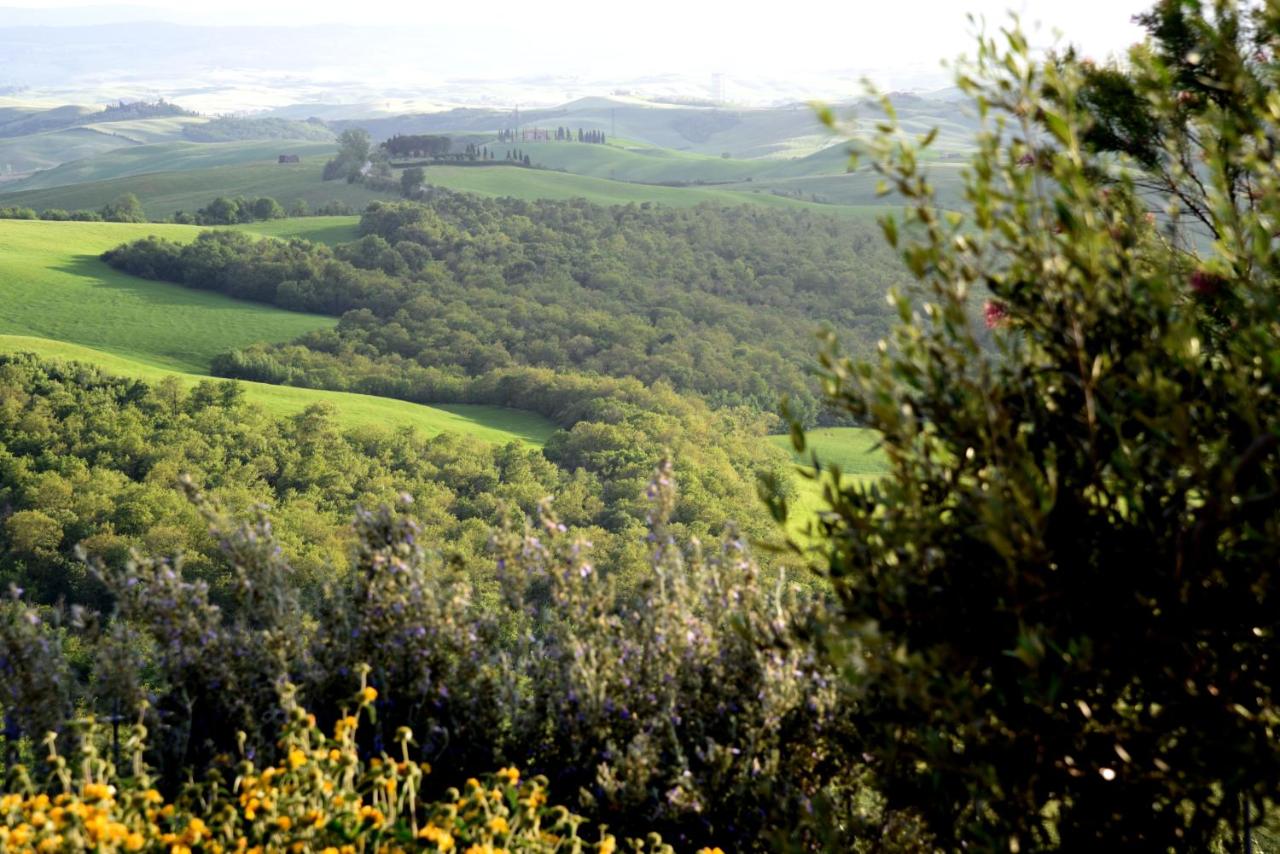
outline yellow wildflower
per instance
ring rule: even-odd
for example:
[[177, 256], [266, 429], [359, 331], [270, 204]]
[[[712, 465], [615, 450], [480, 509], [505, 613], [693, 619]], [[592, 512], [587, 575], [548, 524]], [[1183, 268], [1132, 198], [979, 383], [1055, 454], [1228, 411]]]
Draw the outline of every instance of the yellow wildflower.
[[361, 698], [364, 703], [372, 703], [378, 698], [378, 693], [376, 689], [372, 687], [365, 687], [361, 693]]
[[597, 849], [597, 854], [612, 854], [616, 849], [616, 839], [611, 835], [607, 835], [599, 842]]
[[488, 829], [493, 833], [498, 835], [508, 833], [510, 829], [508, 823], [504, 817], [500, 816], [495, 816], [487, 822]]
[[115, 788], [101, 783], [87, 783], [83, 789], [83, 795], [86, 800], [96, 801], [109, 800], [115, 793]]
[[290, 817], [286, 816], [279, 816], [275, 822], [279, 830], [287, 832], [292, 826], [292, 821]]

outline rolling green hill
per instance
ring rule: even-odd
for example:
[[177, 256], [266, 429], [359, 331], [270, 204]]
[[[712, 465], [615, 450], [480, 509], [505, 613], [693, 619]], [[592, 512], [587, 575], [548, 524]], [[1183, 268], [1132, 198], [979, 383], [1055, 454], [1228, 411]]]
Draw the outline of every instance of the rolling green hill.
[[488, 146], [502, 159], [507, 149], [517, 149], [530, 157], [533, 163], [551, 168], [588, 176], [635, 182], [661, 183], [666, 182], [736, 182], [771, 173], [780, 163], [776, 161], [762, 160], [738, 160], [681, 152], [659, 147], [615, 142], [604, 145], [572, 142], [534, 143], [492, 143]]
[[[0, 349], [95, 364], [112, 373], [153, 381], [173, 373], [189, 386], [206, 377], [210, 359], [217, 353], [258, 341], [285, 341], [311, 330], [335, 324], [335, 319], [286, 311], [120, 274], [97, 259], [99, 252], [123, 242], [153, 233], [174, 240], [193, 239], [201, 229], [177, 225], [12, 221], [0, 220]], [[348, 425], [412, 426], [432, 434], [453, 430], [498, 443], [514, 440], [540, 445], [556, 428], [551, 422], [530, 413], [491, 406], [455, 405], [432, 407], [364, 395], [245, 383], [249, 397], [275, 414], [294, 414], [312, 403], [327, 402], [337, 407], [339, 420]], [[261, 231], [279, 236], [306, 236], [354, 227], [354, 217], [263, 222]]]
[[693, 206], [705, 202], [727, 205], [750, 204], [807, 208], [819, 213], [858, 217], [873, 215], [877, 208], [873, 206], [845, 207], [817, 204], [789, 197], [747, 184], [737, 185], [732, 189], [717, 187], [671, 187], [632, 183], [555, 171], [502, 166], [483, 167], [431, 166], [426, 169], [426, 183], [457, 190], [492, 196], [508, 196], [525, 199], [558, 199], [581, 198], [604, 205], [649, 202], [679, 207]]
[[211, 169], [217, 167], [266, 164], [275, 165], [279, 153], [290, 153], [309, 156], [330, 155], [336, 148], [331, 142], [267, 140], [214, 143], [174, 141], [123, 148], [93, 157], [65, 164], [14, 184], [10, 191], [34, 190], [105, 181], [137, 175]]
[[[274, 153], [268, 160], [184, 171], [158, 172], [46, 189], [0, 194], [0, 205], [20, 205], [42, 210], [49, 208], [76, 209], [97, 209], [124, 193], [136, 193], [150, 218], [171, 216], [181, 210], [194, 211], [206, 205], [215, 197], [221, 195], [254, 197], [271, 196], [287, 207], [299, 199], [314, 208], [333, 201], [342, 202], [357, 210], [363, 209], [369, 202], [388, 196], [342, 181], [323, 182], [320, 178], [325, 156], [303, 158], [300, 164], [277, 165]], [[271, 151], [282, 150], [277, 143]], [[192, 144], [204, 149], [210, 145]]]

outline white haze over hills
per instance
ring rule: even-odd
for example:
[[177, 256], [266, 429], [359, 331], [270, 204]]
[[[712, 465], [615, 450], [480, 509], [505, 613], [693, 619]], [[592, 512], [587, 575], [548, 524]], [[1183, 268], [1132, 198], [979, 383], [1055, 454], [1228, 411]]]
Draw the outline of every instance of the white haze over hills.
[[1029, 24], [1044, 20], [1036, 44], [1052, 44], [1051, 26], [1065, 29], [1089, 54], [1114, 55], [1139, 36], [1129, 17], [1149, 4], [1135, 0], [1076, 0], [919, 0], [890, 4], [865, 0], [762, 7], [762, 12], [740, 3], [652, 0], [642, 6], [573, 0], [536, 4], [497, 0], [482, 4], [431, 4], [378, 0], [357, 4], [312, 0], [224, 0], [216, 6], [154, 0], [127, 5], [69, 0], [14, 0], [0, 11], [0, 97], [56, 103], [98, 103], [163, 97], [203, 113], [265, 113], [334, 119], [434, 111], [463, 106], [496, 108], [549, 106], [600, 94], [630, 100], [763, 106], [816, 99], [840, 101], [859, 95], [864, 77], [887, 89], [924, 92], [946, 88], [950, 78], [940, 61], [968, 50], [974, 30], [963, 10], [977, 11], [992, 25], [1004, 24], [1008, 7], [1017, 9]]

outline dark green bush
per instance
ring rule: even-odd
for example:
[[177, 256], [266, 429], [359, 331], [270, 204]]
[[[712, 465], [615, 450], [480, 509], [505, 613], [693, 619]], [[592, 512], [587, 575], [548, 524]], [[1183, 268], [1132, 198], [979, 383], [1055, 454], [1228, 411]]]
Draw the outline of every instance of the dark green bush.
[[[960, 211], [936, 204], [921, 153], [929, 145], [889, 129], [867, 148], [876, 168], [909, 205], [904, 219], [884, 223], [918, 285], [895, 296], [903, 322], [877, 359], [860, 363], [828, 354], [825, 379], [833, 403], [880, 432], [893, 473], [874, 487], [833, 489], [819, 536], [842, 607], [828, 634], [833, 655], [852, 673], [858, 731], [889, 808], [920, 817], [943, 849], [959, 851], [1207, 851], [1215, 840], [1235, 840], [1280, 788], [1280, 645], [1280, 287], [1280, 178], [1276, 157], [1279, 12], [1245, 17], [1239, 3], [1164, 2], [1155, 11], [1157, 42], [1137, 49], [1113, 78], [1129, 86], [1146, 138], [1133, 152], [1103, 134], [1098, 68], [1064, 57], [1038, 62], [1016, 29], [983, 43], [976, 63], [962, 69], [959, 81], [984, 119]], [[985, 298], [985, 326], [972, 307]]]

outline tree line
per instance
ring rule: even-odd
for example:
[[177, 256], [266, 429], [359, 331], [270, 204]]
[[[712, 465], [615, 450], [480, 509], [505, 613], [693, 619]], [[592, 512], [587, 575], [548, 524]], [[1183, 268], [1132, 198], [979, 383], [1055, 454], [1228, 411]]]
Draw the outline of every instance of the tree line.
[[566, 126], [558, 126], [552, 131], [542, 128], [505, 128], [498, 132], [498, 142], [503, 143], [526, 142], [560, 142], [575, 141], [580, 143], [605, 144], [607, 140], [604, 131], [579, 128], [575, 130]]

